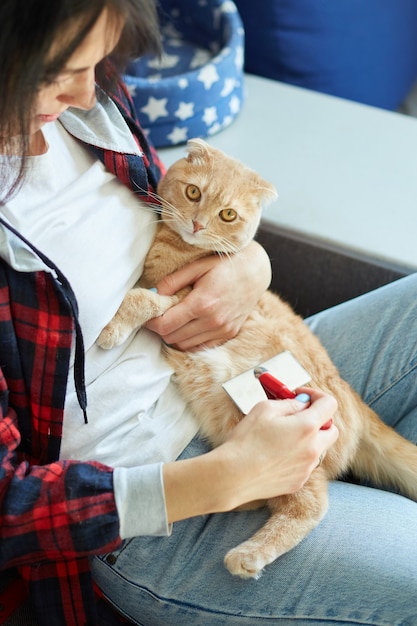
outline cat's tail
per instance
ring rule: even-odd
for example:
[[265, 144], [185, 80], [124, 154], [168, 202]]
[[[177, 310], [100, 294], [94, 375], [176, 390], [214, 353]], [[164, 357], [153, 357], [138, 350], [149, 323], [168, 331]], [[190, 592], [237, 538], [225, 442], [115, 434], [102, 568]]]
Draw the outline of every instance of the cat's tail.
[[366, 417], [363, 434], [351, 467], [354, 474], [362, 479], [368, 480], [377, 486], [389, 488], [399, 492], [417, 502], [417, 446], [403, 438], [395, 431], [380, 420], [371, 409]]

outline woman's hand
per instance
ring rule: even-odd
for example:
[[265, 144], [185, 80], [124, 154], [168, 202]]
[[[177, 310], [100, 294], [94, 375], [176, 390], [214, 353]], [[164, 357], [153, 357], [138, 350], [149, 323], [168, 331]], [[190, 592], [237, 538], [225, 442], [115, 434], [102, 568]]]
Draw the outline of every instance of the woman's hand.
[[232, 455], [237, 455], [238, 462], [246, 473], [242, 486], [238, 493], [238, 497], [243, 503], [262, 498], [267, 498], [295, 492], [302, 488], [329, 448], [337, 441], [338, 431], [333, 421], [328, 429], [327, 424], [333, 417], [337, 407], [336, 399], [318, 390], [306, 388], [297, 392], [304, 391], [311, 399], [311, 404], [304, 404], [297, 400], [265, 401], [257, 404], [232, 432], [228, 440], [224, 445], [226, 449], [230, 444]]
[[271, 269], [269, 259], [266, 253], [258, 243], [253, 242], [240, 253], [227, 258], [215, 255], [204, 258], [190, 264], [163, 279], [157, 286], [158, 292], [163, 295], [172, 295], [186, 286], [192, 285], [192, 290], [183, 300], [160, 317], [148, 322], [147, 327], [161, 336], [166, 343], [182, 350], [191, 350], [203, 345], [210, 347], [218, 345], [235, 336], [263, 293], [269, 285], [271, 278]]
[[249, 502], [296, 492], [301, 489], [319, 463], [320, 459], [337, 440], [338, 430], [334, 424], [324, 430], [320, 430], [334, 415], [337, 405], [333, 397], [313, 389], [303, 389], [311, 398], [311, 404], [307, 405], [297, 400], [264, 401], [256, 405], [252, 410], [233, 430], [225, 443], [205, 455], [164, 465], [164, 478], [167, 513], [170, 522], [197, 515], [230, 510]]

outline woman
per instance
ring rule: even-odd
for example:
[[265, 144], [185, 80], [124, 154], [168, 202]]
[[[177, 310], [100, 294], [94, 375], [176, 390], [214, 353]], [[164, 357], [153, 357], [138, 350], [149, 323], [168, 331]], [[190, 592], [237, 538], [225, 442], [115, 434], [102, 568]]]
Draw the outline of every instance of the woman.
[[[238, 282], [220, 259], [207, 259], [179, 272], [157, 287], [163, 293], [193, 283], [192, 294], [160, 320], [130, 337], [122, 347], [105, 353], [96, 347], [95, 339], [139, 276], [154, 230], [154, 218], [145, 205], [161, 174], [161, 165], [134, 120], [129, 101], [107, 58], [117, 62], [157, 44], [157, 25], [151, 0], [3, 0], [0, 7], [2, 59], [0, 106], [3, 187], [0, 236], [1, 366], [1, 568], [16, 567], [29, 584], [31, 598], [40, 624], [117, 624], [123, 615], [140, 624], [242, 624], [286, 622], [392, 624], [415, 618], [411, 583], [417, 576], [414, 538], [416, 505], [398, 496], [340, 483], [331, 489], [331, 510], [323, 523], [301, 546], [272, 565], [257, 584], [231, 578], [220, 562], [225, 551], [262, 523], [265, 512], [223, 513], [251, 500], [298, 491], [337, 437], [337, 429], [320, 430], [336, 410], [334, 399], [313, 390], [308, 405], [299, 400], [259, 403], [222, 446], [212, 452], [195, 436], [197, 427], [170, 382], [171, 373], [162, 360], [158, 336], [184, 350], [218, 343], [237, 333], [241, 323], [269, 282], [269, 266], [262, 250], [255, 244], [245, 251], [247, 262]], [[342, 340], [333, 338], [342, 311], [315, 319], [316, 330], [338, 351], [342, 367], [347, 359], [347, 332], [357, 333], [355, 309], [344, 324]], [[378, 551], [387, 529], [376, 518], [368, 530], [368, 505], [377, 513], [381, 505], [396, 523], [397, 545], [385, 547], [383, 564]], [[378, 369], [361, 391], [372, 400], [375, 388], [416, 350], [398, 345], [403, 333], [399, 325], [396, 362], [384, 373]], [[366, 382], [373, 360], [358, 354], [362, 372], [350, 371], [352, 383]], [[116, 605], [117, 612], [95, 599], [91, 573], [102, 593]], [[372, 563], [358, 562], [365, 546], [379, 555]], [[390, 295], [375, 295], [365, 307], [380, 306]], [[407, 414], [417, 405], [408, 381]], [[410, 306], [406, 325], [409, 337], [416, 321]], [[397, 406], [406, 390], [390, 390]], [[365, 601], [371, 593], [379, 599], [370, 609]], [[415, 416], [406, 421], [415, 435]], [[407, 288], [397, 287], [405, 302]], [[232, 289], [228, 274], [239, 284]], [[371, 341], [376, 354], [378, 336]], [[387, 307], [384, 323], [391, 324]]]

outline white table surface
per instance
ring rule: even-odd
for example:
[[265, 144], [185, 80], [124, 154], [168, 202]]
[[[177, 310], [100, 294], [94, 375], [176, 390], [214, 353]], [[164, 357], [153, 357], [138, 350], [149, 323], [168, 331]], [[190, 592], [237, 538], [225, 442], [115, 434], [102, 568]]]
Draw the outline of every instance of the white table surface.
[[[238, 158], [276, 185], [280, 198], [264, 212], [264, 220], [298, 233], [315, 237], [331, 244], [417, 270], [417, 119], [254, 76], [247, 75], [245, 79], [247, 95], [241, 113], [228, 128], [208, 138], [208, 142]], [[184, 145], [159, 150], [163, 162], [168, 165], [185, 154]]]

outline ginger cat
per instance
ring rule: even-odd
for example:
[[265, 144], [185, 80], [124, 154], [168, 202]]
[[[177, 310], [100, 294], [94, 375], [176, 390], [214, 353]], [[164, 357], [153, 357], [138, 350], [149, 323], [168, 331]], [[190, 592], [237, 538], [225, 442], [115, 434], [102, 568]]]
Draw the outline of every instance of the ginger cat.
[[[246, 578], [258, 578], [265, 566], [298, 544], [324, 517], [328, 506], [327, 483], [350, 471], [359, 478], [372, 481], [376, 485], [393, 488], [417, 502], [417, 448], [383, 423], [339, 375], [323, 346], [299, 317], [275, 294], [266, 292], [237, 335], [219, 347], [186, 354], [165, 346], [166, 358], [174, 369], [176, 382], [200, 423], [201, 433], [216, 447], [244, 416], [222, 388], [222, 383], [283, 351], [289, 350], [312, 377], [311, 385], [334, 395], [338, 401], [338, 410], [334, 418], [340, 433], [339, 438], [304, 487], [297, 493], [272, 499], [267, 502], [271, 514], [266, 524], [252, 537], [227, 553], [224, 563], [231, 573]], [[104, 328], [97, 342], [106, 350], [123, 342], [129, 334], [150, 319], [161, 314], [184, 297], [188, 290], [171, 297], [161, 296], [150, 290], [162, 277], [193, 260], [212, 253], [229, 255], [237, 253], [251, 241], [259, 224], [261, 207], [276, 196], [275, 189], [255, 172], [201, 140], [188, 141], [188, 156], [174, 163], [160, 182], [158, 193], [162, 203], [162, 216], [155, 240], [149, 252], [139, 285], [129, 292], [112, 321]]]

